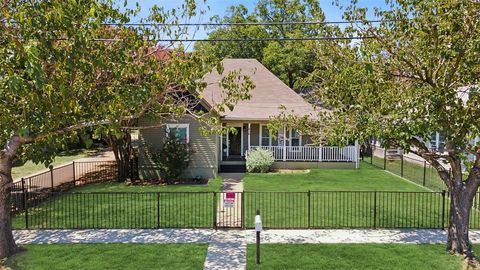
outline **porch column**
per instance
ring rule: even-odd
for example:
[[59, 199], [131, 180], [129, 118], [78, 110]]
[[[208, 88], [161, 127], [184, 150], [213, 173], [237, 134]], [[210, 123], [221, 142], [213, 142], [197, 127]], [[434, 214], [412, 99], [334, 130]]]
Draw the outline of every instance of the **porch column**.
[[286, 147], [286, 128], [284, 125], [283, 132], [283, 137], [284, 135], [283, 140], [283, 161], [286, 161], [286, 152], [287, 154]]
[[226, 146], [227, 150], [226, 156], [229, 157], [229, 131], [227, 128]]
[[221, 132], [220, 137], [220, 160], [223, 161], [223, 132]]
[[248, 144], [247, 151], [251, 150], [250, 149], [251, 143], [251, 123], [248, 123], [248, 130], [247, 139], [248, 137], [247, 142], [247, 146]]

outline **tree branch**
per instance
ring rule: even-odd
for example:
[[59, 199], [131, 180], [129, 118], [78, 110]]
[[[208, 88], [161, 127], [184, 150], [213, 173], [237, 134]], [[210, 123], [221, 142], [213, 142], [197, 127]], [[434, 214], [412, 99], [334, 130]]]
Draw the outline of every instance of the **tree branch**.
[[439, 175], [442, 180], [449, 188], [453, 186], [452, 185], [451, 179], [448, 172], [442, 164], [434, 157], [435, 155], [427, 148], [423, 142], [422, 142], [417, 138], [410, 138], [410, 143], [418, 149], [416, 153], [427, 161], [438, 171]]

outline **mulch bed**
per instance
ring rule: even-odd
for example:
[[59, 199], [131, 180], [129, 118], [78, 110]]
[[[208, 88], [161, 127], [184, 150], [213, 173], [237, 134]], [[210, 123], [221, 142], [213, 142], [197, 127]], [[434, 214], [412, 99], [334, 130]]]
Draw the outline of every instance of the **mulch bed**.
[[181, 179], [173, 181], [169, 181], [162, 179], [158, 180], [158, 179], [154, 180], [136, 180], [128, 182], [127, 184], [134, 185], [143, 185], [147, 186], [152, 185], [204, 185], [208, 184], [208, 179]]

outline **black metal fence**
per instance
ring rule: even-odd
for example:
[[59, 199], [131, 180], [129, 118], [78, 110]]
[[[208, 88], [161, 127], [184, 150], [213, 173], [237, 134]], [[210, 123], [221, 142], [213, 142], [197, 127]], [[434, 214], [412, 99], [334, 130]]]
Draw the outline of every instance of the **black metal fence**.
[[[398, 192], [376, 191], [320, 191], [298, 192], [251, 192], [235, 193], [233, 200], [229, 193], [219, 192], [201, 192], [105, 193], [88, 193], [54, 192], [47, 196], [43, 193], [31, 192], [27, 191], [21, 199], [25, 210], [15, 214], [12, 219], [12, 226], [17, 229], [73, 229], [98, 228], [254, 228], [255, 209], [261, 209], [264, 228], [280, 229], [309, 228], [433, 228], [442, 229], [448, 225], [449, 207], [450, 201], [448, 192]], [[470, 228], [480, 228], [480, 211], [475, 207], [471, 211]], [[477, 196], [473, 205], [480, 205]]]
[[[112, 181], [117, 179], [118, 171], [115, 161], [99, 161], [79, 162], [75, 162], [58, 167], [52, 168], [48, 171], [22, 178], [18, 181], [13, 183], [11, 196], [12, 200], [12, 212], [14, 213], [25, 210], [24, 198], [24, 194], [36, 194], [42, 198], [51, 196], [55, 192], [68, 190], [74, 187], [91, 183]], [[35, 201], [29, 198], [31, 207]]]
[[388, 154], [386, 149], [371, 145], [370, 150], [363, 158], [363, 160], [379, 168], [390, 172], [434, 191], [440, 191], [448, 189], [440, 178], [435, 168], [423, 159], [411, 157], [403, 154]]
[[[261, 210], [264, 228], [288, 229], [301, 228], [435, 228], [442, 229], [448, 225], [450, 197], [448, 193], [441, 189], [441, 181], [429, 165], [425, 162], [417, 160], [413, 161], [403, 155], [392, 159], [385, 154], [385, 150], [374, 149], [370, 159], [371, 164], [430, 188], [439, 191], [433, 192], [345, 191], [271, 192], [156, 192], [141, 193], [121, 192], [96, 192], [92, 193], [68, 192], [72, 187], [93, 183], [116, 180], [118, 175], [116, 161], [84, 162], [74, 162], [37, 175], [24, 178], [14, 183], [12, 191], [12, 226], [17, 229], [73, 229], [96, 228], [254, 228], [255, 210]], [[475, 197], [470, 220], [470, 228], [480, 229], [480, 194]]]

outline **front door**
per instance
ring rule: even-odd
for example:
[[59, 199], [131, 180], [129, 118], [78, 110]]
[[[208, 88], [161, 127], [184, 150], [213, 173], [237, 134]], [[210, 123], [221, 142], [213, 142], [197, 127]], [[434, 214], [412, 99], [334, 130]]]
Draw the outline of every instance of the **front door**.
[[236, 132], [235, 133], [231, 131], [230, 131], [228, 136], [229, 140], [229, 155], [232, 156], [232, 155], [235, 156], [235, 155], [240, 156], [241, 154], [241, 134], [242, 128], [240, 127], [235, 127]]

